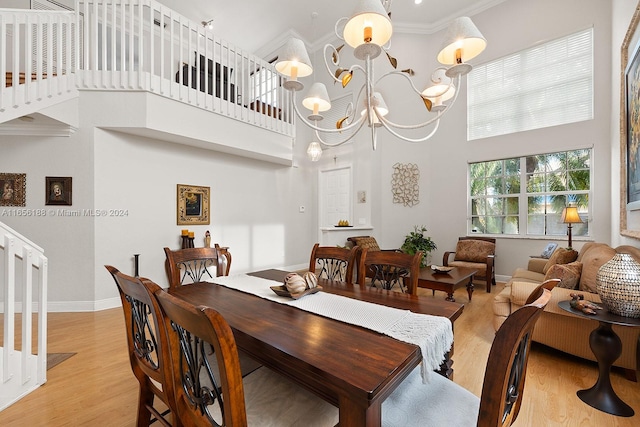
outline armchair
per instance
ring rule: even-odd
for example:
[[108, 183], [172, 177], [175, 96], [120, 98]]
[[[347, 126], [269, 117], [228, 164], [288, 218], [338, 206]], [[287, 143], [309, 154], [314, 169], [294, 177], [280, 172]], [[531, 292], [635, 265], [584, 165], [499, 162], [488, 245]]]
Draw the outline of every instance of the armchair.
[[[455, 251], [448, 251], [443, 254], [443, 266], [450, 266], [467, 267], [477, 269], [478, 273], [473, 278], [486, 281], [486, 291], [491, 293], [491, 286], [496, 285], [495, 276], [495, 238], [473, 236], [471, 237], [459, 237]], [[455, 255], [453, 261], [449, 261], [451, 255]]]

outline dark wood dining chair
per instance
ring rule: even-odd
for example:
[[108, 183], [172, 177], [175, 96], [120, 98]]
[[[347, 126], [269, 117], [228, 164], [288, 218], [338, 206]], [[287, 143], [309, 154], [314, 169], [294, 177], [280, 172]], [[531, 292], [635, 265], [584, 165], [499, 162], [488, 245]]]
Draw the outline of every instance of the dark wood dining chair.
[[[292, 425], [336, 426], [339, 417], [337, 408], [264, 366], [243, 380], [241, 375], [237, 348], [233, 332], [223, 317], [211, 307], [195, 306], [175, 297], [161, 289], [155, 295], [162, 309], [164, 330], [169, 340], [177, 413], [184, 426], [234, 426], [259, 425], [280, 426]], [[205, 343], [210, 343], [214, 346], [215, 364], [208, 362]]]
[[356, 246], [349, 249], [336, 246], [320, 246], [317, 242], [312, 249], [310, 258], [309, 271], [315, 273], [319, 278], [345, 282], [349, 284], [353, 284], [354, 278], [354, 268], [356, 264], [356, 259], [360, 248]]
[[370, 286], [389, 290], [394, 288], [397, 285], [402, 292], [413, 294], [417, 294], [418, 281], [420, 270], [420, 265], [423, 254], [420, 250], [414, 255], [393, 251], [369, 251], [365, 248], [361, 248], [359, 255], [358, 270], [357, 269], [359, 286], [366, 286], [368, 280]]
[[539, 285], [530, 293], [525, 302], [525, 305], [531, 304], [535, 302], [543, 293], [543, 288], [551, 292], [561, 281], [561, 279], [548, 279]]
[[522, 403], [531, 339], [534, 326], [551, 297], [551, 291], [541, 288], [541, 295], [532, 304], [526, 305], [510, 314], [495, 335], [487, 361], [482, 391], [480, 398], [447, 378], [434, 373], [428, 383], [424, 384], [418, 366], [382, 404], [383, 426], [388, 427], [432, 426], [437, 427], [445, 425], [456, 426], [504, 427], [511, 425], [517, 418]]
[[231, 254], [227, 249], [215, 244], [215, 248], [190, 248], [175, 250], [165, 247], [164, 250], [166, 257], [165, 265], [170, 288], [175, 288], [185, 284], [198, 282], [213, 278], [213, 269], [216, 277], [229, 275], [231, 263]]
[[[171, 362], [167, 358], [169, 351], [166, 339], [157, 334], [161, 327], [158, 302], [153, 293], [162, 288], [145, 278], [132, 277], [122, 273], [114, 266], [105, 266], [114, 279], [121, 298], [125, 321], [128, 348], [130, 363], [134, 374], [139, 383], [137, 422], [138, 427], [146, 427], [150, 424], [152, 417], [165, 426], [179, 426], [179, 422], [175, 417], [173, 382], [171, 378]], [[155, 397], [159, 398], [172, 413], [170, 418], [166, 412], [161, 412], [154, 404]]]

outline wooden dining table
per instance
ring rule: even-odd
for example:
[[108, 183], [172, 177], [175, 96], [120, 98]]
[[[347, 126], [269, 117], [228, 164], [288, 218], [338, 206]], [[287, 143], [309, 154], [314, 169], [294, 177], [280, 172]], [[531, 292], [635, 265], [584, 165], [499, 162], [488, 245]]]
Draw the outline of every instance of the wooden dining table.
[[[256, 360], [308, 389], [339, 408], [339, 421], [341, 426], [381, 426], [381, 404], [423, 359], [419, 347], [362, 327], [348, 324], [210, 282], [200, 282], [169, 291], [174, 295], [193, 304], [210, 306], [222, 314], [231, 327], [238, 347]], [[463, 305], [450, 302], [390, 291], [360, 287], [319, 279], [322, 291], [355, 299], [431, 315], [444, 316], [454, 322], [462, 313]], [[248, 274], [282, 283], [287, 272], [280, 270], [266, 270]], [[451, 369], [449, 360], [445, 369]]]

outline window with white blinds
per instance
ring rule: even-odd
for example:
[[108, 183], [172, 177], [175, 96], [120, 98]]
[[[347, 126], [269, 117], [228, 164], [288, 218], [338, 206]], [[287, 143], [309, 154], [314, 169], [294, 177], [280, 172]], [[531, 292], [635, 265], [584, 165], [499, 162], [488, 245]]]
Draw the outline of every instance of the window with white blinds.
[[593, 119], [593, 27], [531, 48], [476, 67], [468, 76], [467, 112], [468, 122], [468, 141], [494, 136]]

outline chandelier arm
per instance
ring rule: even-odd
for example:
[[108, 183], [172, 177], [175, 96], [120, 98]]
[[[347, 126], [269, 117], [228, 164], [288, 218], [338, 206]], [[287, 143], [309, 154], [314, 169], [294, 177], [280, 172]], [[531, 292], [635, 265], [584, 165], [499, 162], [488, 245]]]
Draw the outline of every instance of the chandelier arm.
[[342, 17], [336, 21], [336, 23], [334, 26], [334, 31], [336, 35], [339, 39], [344, 41], [344, 40], [343, 36], [339, 33], [338, 27], [340, 24], [340, 23], [349, 19], [348, 17]]
[[[314, 124], [309, 121], [302, 115], [297, 106], [296, 101], [296, 92], [293, 92], [292, 97], [292, 102], [294, 110], [298, 118], [307, 126], [314, 130], [329, 133], [337, 133], [341, 132], [348, 131], [357, 126], [359, 121], [363, 120], [361, 119], [355, 120], [347, 126], [343, 128], [339, 129], [332, 129], [322, 128]], [[355, 112], [354, 115], [355, 118]]]
[[[435, 120], [435, 125], [431, 132], [424, 137], [416, 138], [410, 138], [402, 135], [397, 132], [391, 127], [392, 123], [387, 120], [378, 113], [376, 108], [376, 113], [381, 123], [385, 128], [385, 129], [398, 138], [408, 142], [415, 143], [423, 142], [431, 138], [437, 131], [439, 126], [440, 120], [440, 113]], [[429, 121], [433, 122], [434, 120]]]
[[354, 124], [359, 124], [358, 128], [349, 136], [345, 139], [341, 141], [332, 143], [327, 142], [323, 140], [319, 133], [326, 130], [322, 130], [315, 129], [315, 134], [320, 143], [329, 147], [334, 147], [339, 146], [349, 141], [355, 137], [358, 133], [364, 124], [366, 120], [362, 119]]
[[[335, 62], [331, 61], [332, 65], [339, 66], [340, 62], [340, 57], [339, 53], [335, 47], [330, 44], [326, 44], [324, 48], [324, 53], [323, 58], [326, 70], [328, 74], [335, 82], [340, 83], [343, 81], [338, 77], [336, 77], [334, 72], [332, 72], [331, 67], [327, 59], [330, 55], [327, 54], [329, 49], [333, 50], [331, 53], [336, 55], [337, 61]], [[357, 64], [353, 64], [349, 69], [342, 71], [344, 72], [348, 71], [348, 72], [352, 73], [356, 70], [360, 70], [364, 73], [366, 70]]]

